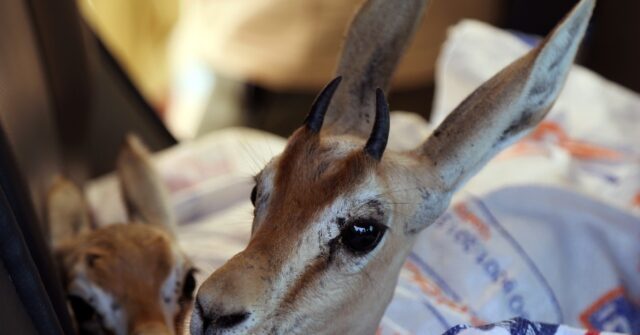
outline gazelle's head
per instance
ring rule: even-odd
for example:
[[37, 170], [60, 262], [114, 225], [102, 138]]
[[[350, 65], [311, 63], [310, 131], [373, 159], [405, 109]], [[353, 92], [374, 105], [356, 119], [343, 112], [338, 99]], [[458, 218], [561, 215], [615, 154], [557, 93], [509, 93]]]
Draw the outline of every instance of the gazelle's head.
[[453, 192], [500, 150], [535, 126], [547, 113], [561, 90], [594, 6], [594, 0], [583, 0], [539, 46], [500, 72], [470, 95], [437, 129], [426, 141], [410, 151], [385, 150], [389, 133], [389, 114], [383, 91], [374, 88], [385, 87], [401, 51], [424, 7], [424, 1], [402, 1], [371, 0], [365, 5], [352, 24], [338, 71], [344, 77], [335, 79], [318, 96], [303, 126], [292, 135], [283, 153], [269, 162], [256, 177], [256, 185], [251, 195], [255, 208], [252, 235], [248, 246], [210, 276], [199, 289], [191, 323], [191, 332], [196, 334], [373, 334], [393, 293], [399, 271], [418, 233], [435, 221], [447, 207]]
[[184, 318], [190, 311], [195, 283], [192, 265], [179, 248], [173, 236], [174, 221], [165, 198], [165, 192], [159, 179], [152, 167], [146, 149], [136, 138], [130, 136], [118, 159], [118, 174], [132, 221], [125, 224], [115, 224], [96, 229], [92, 228], [88, 208], [81, 192], [74, 184], [61, 178], [56, 181], [50, 191], [48, 201], [48, 214], [52, 243], [63, 281], [79, 332], [83, 334], [178, 334], [182, 332]]

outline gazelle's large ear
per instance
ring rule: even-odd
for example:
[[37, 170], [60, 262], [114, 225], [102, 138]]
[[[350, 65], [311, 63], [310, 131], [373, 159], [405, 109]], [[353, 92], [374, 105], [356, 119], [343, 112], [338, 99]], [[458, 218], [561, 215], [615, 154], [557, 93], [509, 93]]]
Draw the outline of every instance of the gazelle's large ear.
[[117, 172], [123, 193], [124, 200], [131, 219], [145, 223], [159, 225], [167, 229], [171, 232], [175, 229], [175, 219], [168, 198], [168, 193], [153, 165], [149, 152], [140, 139], [133, 135], [128, 135], [122, 148], [117, 161]]
[[545, 116], [557, 98], [565, 82], [581, 41], [584, 35], [595, 4], [595, 0], [582, 0], [540, 45], [504, 69], [481, 86], [461, 103], [442, 123], [420, 149], [423, 156], [442, 180], [445, 189], [454, 190], [459, 187], [500, 150], [525, 134]]
[[428, 0], [406, 0], [400, 1], [378, 0], [369, 0], [361, 8], [353, 20], [348, 31], [343, 47], [336, 74], [343, 77], [342, 83], [333, 99], [326, 117], [326, 127], [322, 129], [334, 133], [347, 133], [365, 138], [370, 134], [375, 115], [376, 98], [375, 94], [376, 88], [387, 89], [391, 77], [407, 45], [414, 33], [425, 11]]
[[50, 243], [54, 248], [60, 245], [78, 235], [91, 230], [91, 223], [88, 205], [81, 190], [72, 182], [62, 177], [57, 177], [49, 190], [47, 197], [47, 220]]

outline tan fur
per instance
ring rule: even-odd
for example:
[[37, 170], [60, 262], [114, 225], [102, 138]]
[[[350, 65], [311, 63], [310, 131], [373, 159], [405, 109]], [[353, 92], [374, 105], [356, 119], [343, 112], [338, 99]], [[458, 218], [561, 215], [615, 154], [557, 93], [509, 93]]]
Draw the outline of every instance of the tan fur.
[[[109, 291], [119, 303], [114, 308], [126, 310], [131, 319], [128, 329], [132, 334], [137, 329], [151, 323], [165, 324], [164, 317], [157, 301], [160, 287], [173, 266], [171, 238], [164, 230], [141, 224], [116, 224], [98, 229], [69, 240], [58, 246], [56, 256], [64, 271], [64, 277], [68, 279], [80, 275], [85, 276], [94, 284]], [[171, 334], [165, 325], [162, 333]]]
[[[356, 152], [340, 162], [331, 161], [322, 155], [322, 151], [328, 152], [332, 148], [322, 147], [318, 134], [311, 134], [303, 127], [291, 137], [290, 143], [279, 161], [275, 178], [275, 189], [268, 213], [267, 221], [297, 223], [301, 225], [319, 209], [325, 206], [338, 196], [357, 185], [364, 176], [368, 168], [374, 167], [373, 161], [366, 158], [363, 153]], [[291, 211], [290, 206], [297, 206], [298, 211]], [[300, 188], [299, 185], [309, 185], [305, 188]]]
[[[386, 150], [380, 163], [363, 153], [367, 132], [371, 125], [373, 89], [378, 85], [385, 86], [411, 32], [427, 1], [394, 2], [370, 0], [354, 20], [340, 65], [345, 84], [338, 90], [327, 116], [327, 126], [319, 136], [304, 127], [295, 132], [283, 154], [271, 161], [256, 178], [256, 200], [252, 236], [247, 247], [210, 276], [199, 289], [190, 327], [192, 334], [373, 334], [393, 293], [401, 267], [412, 247], [418, 233], [434, 222], [446, 210], [454, 191], [458, 188], [500, 150], [524, 134], [542, 119], [558, 96], [585, 31], [595, 0], [582, 0], [544, 43], [499, 73], [468, 97], [425, 142], [408, 151]], [[375, 227], [386, 226], [385, 233], [374, 248], [364, 253], [356, 253], [345, 240], [346, 229], [362, 222], [375, 223]]]
[[[178, 334], [182, 332], [184, 320], [191, 308], [191, 297], [179, 296], [185, 279], [192, 267], [177, 245], [173, 236], [173, 220], [166, 201], [163, 186], [153, 170], [148, 152], [137, 138], [130, 136], [121, 152], [118, 162], [119, 176], [135, 222], [115, 224], [95, 229], [90, 228], [87, 206], [81, 191], [70, 182], [59, 178], [50, 191], [48, 200], [49, 214], [49, 224], [53, 233], [51, 241], [64, 285], [69, 295], [77, 296], [101, 316], [102, 325], [98, 319], [85, 322], [78, 320], [78, 327], [99, 334], [105, 330], [114, 334]], [[83, 223], [81, 228], [77, 228], [79, 220]]]
[[[202, 287], [201, 292], [211, 291], [211, 294], [201, 294], [199, 303], [213, 309], [222, 304], [232, 312], [235, 305], [255, 305], [261, 303], [260, 299], [267, 297], [281, 302], [283, 310], [291, 307], [298, 296], [304, 292], [314, 274], [322, 270], [323, 265], [328, 262], [328, 254], [315, 260], [314, 265], [306, 267], [302, 276], [287, 281], [284, 292], [268, 297], [272, 292], [267, 292], [272, 284], [268, 277], [275, 271], [283, 270], [288, 265], [286, 260], [295, 257], [294, 252], [299, 247], [294, 244], [298, 241], [285, 238], [291, 234], [301, 233], [308, 229], [319, 209], [329, 204], [337, 197], [361, 182], [368, 170], [375, 168], [373, 161], [361, 152], [353, 153], [335, 165], [335, 158], [331, 153], [331, 147], [320, 142], [318, 134], [310, 134], [304, 127], [293, 135], [288, 146], [280, 159], [273, 163], [277, 166], [276, 187], [269, 201], [268, 215], [257, 227], [249, 244], [243, 253], [233, 258], [217, 271], [219, 280], [208, 282]], [[234, 299], [220, 301], [221, 297], [216, 292], [228, 292]], [[299, 188], [299, 184], [310, 185], [310, 188]], [[293, 212], [290, 206], [301, 209]], [[307, 166], [314, 166], [318, 169], [308, 169]]]

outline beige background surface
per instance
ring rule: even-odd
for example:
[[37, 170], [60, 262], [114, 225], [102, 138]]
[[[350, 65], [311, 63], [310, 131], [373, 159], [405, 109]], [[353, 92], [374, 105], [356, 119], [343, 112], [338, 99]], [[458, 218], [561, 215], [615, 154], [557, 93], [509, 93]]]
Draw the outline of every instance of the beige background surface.
[[[362, 0], [332, 0], [310, 1], [276, 0], [226, 0], [218, 1], [197, 0], [184, 3], [183, 12], [177, 26], [175, 40], [178, 51], [196, 53], [218, 72], [233, 79], [252, 82], [274, 90], [298, 90], [315, 89], [322, 86], [331, 78], [347, 26]], [[447, 27], [465, 17], [472, 17], [494, 23], [500, 20], [503, 0], [470, 1], [466, 0], [434, 0], [419, 30], [396, 75], [395, 87], [405, 87], [432, 81], [434, 64], [441, 45], [445, 38]]]

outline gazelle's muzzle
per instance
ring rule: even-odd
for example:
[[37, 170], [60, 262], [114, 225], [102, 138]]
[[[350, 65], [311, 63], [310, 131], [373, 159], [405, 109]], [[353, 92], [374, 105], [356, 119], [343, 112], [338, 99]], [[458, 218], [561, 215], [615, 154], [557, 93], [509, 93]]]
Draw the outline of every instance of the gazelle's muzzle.
[[264, 267], [259, 265], [256, 258], [248, 256], [248, 250], [235, 256], [222, 267], [212, 274], [202, 285], [198, 291], [191, 319], [190, 330], [192, 334], [223, 334], [228, 331], [248, 330], [258, 322], [260, 317], [256, 307], [265, 305], [267, 295], [265, 291], [269, 280], [268, 274], [263, 273]]

